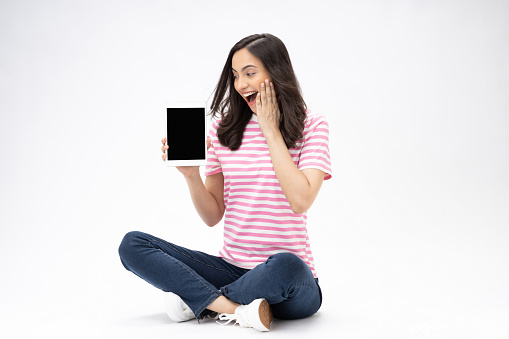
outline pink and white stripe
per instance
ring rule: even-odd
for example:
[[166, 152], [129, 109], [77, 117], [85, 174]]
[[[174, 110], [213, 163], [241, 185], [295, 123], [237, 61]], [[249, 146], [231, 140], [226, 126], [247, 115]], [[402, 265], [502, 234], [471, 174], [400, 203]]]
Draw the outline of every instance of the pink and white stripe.
[[[204, 175], [208, 176], [222, 172], [224, 176], [224, 200], [226, 208], [224, 218], [224, 245], [218, 254], [229, 262], [240, 267], [251, 269], [263, 262], [271, 255], [283, 252], [289, 252], [297, 255], [310, 267], [315, 277], [317, 276], [306, 227], [307, 214], [294, 214], [276, 178], [267, 144], [258, 124], [256, 115], [253, 115], [245, 130], [241, 147], [236, 151], [232, 151], [220, 144], [216, 134], [219, 121], [215, 119], [209, 131], [212, 144], [208, 152], [208, 160]], [[317, 114], [307, 111], [303, 138], [295, 147], [289, 150], [292, 159], [299, 169], [315, 168], [323, 171], [325, 180], [330, 179], [332, 173], [328, 143], [329, 127], [323, 115]]]

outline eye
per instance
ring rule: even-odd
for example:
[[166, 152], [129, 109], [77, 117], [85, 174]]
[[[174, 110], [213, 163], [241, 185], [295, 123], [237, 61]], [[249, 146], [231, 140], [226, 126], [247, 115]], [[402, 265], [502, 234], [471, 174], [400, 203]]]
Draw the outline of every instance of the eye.
[[256, 73], [247, 73], [247, 76], [251, 76], [255, 74]]
[[239, 76], [233, 75], [234, 80], [236, 80], [238, 77]]

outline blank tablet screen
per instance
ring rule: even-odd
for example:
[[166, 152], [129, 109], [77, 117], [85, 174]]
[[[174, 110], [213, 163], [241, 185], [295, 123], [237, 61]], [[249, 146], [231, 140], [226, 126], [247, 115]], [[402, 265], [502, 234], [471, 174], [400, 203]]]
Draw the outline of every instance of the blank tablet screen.
[[167, 130], [168, 160], [200, 160], [206, 158], [205, 150], [206, 136], [205, 127], [206, 129], [206, 117], [205, 108], [167, 108]]

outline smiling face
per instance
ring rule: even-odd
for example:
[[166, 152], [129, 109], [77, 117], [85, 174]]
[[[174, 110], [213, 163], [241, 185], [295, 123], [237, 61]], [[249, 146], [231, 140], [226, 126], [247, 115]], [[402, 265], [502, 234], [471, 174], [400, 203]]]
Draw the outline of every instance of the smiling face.
[[245, 48], [236, 51], [232, 58], [232, 70], [234, 78], [234, 86], [237, 92], [244, 98], [255, 115], [256, 113], [256, 95], [260, 90], [260, 84], [266, 80], [272, 81], [272, 79], [260, 60], [252, 54]]

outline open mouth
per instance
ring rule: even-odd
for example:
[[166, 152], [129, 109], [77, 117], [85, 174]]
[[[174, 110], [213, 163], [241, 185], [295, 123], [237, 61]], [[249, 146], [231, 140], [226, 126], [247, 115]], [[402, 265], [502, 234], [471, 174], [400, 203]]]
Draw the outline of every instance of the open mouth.
[[256, 100], [256, 96], [258, 92], [257, 91], [253, 91], [253, 92], [244, 93], [243, 95], [247, 102], [250, 104], [254, 103]]

